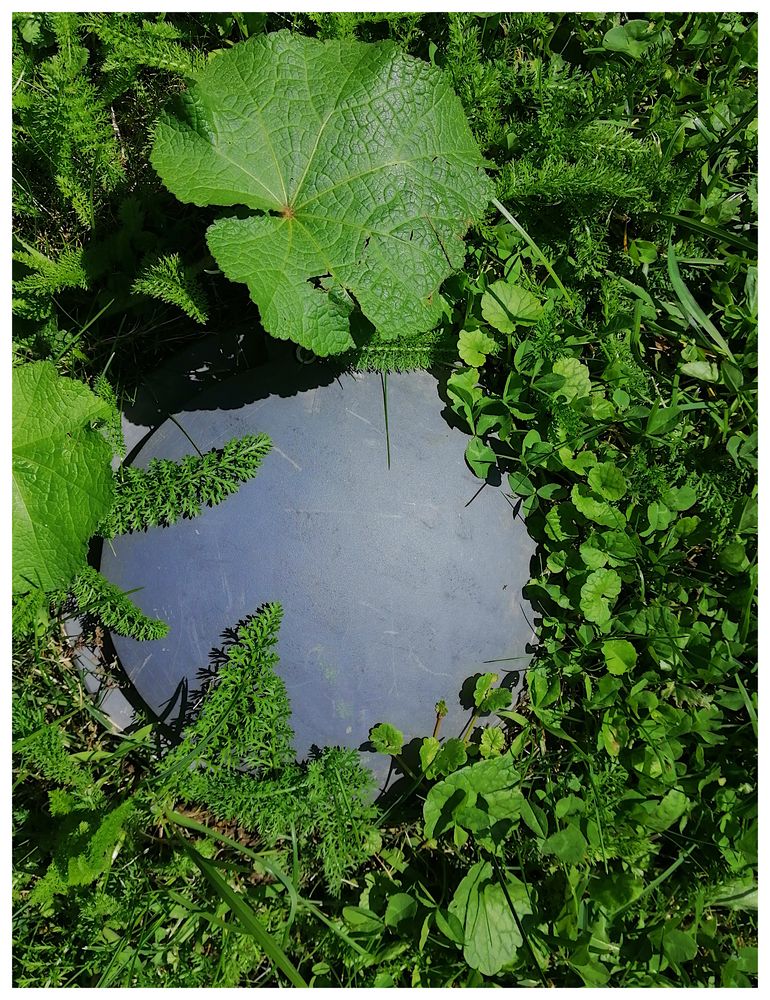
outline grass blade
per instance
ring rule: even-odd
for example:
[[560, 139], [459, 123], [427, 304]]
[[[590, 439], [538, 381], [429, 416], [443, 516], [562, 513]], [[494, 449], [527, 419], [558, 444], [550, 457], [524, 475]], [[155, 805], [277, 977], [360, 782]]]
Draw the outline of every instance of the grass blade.
[[289, 980], [296, 987], [307, 989], [308, 985], [283, 950], [263, 925], [253, 910], [238, 893], [233, 890], [214, 866], [205, 859], [188, 843], [183, 842], [186, 851], [209, 883], [219, 896], [230, 908], [245, 931], [257, 941], [267, 957]]
[[556, 274], [551, 264], [536, 244], [520, 224], [496, 198], [491, 198], [492, 202], [498, 210], [522, 237], [537, 256], [557, 286], [559, 288], [572, 309], [575, 309], [575, 303], [565, 287]]
[[672, 285], [683, 310], [685, 318], [706, 332], [720, 352], [732, 360], [734, 360], [731, 350], [724, 338], [703, 311], [694, 298], [681, 277], [679, 270], [678, 261], [673, 248], [673, 244], [669, 241], [668, 254], [668, 270]]
[[728, 231], [687, 217], [665, 213], [660, 213], [657, 217], [678, 226], [685, 228], [702, 235], [716, 239], [725, 244], [731, 245], [745, 250], [756, 257], [758, 252], [757, 245], [750, 240], [732, 233]]

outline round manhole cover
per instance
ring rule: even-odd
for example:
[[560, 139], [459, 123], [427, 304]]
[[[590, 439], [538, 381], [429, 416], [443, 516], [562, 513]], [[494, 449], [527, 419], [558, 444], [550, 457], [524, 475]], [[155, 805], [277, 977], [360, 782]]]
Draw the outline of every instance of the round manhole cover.
[[[285, 363], [268, 365], [218, 384], [156, 430], [142, 447], [134, 464], [145, 465], [152, 458], [178, 459], [194, 451], [192, 440], [202, 453], [242, 434], [266, 432], [274, 443], [257, 476], [232, 497], [194, 519], [117, 538], [104, 546], [101, 571], [150, 615], [164, 619], [171, 626], [167, 638], [149, 643], [113, 636], [119, 659], [140, 696], [154, 712], [173, 718], [188, 705], [225, 631], [269, 601], [284, 606], [278, 669], [289, 694], [298, 755], [302, 759], [313, 745], [362, 746], [373, 724], [388, 720], [411, 737], [431, 734], [437, 700], [446, 700], [449, 710], [441, 735], [458, 735], [470, 717], [459, 696], [463, 681], [477, 673], [496, 670], [501, 676], [525, 669], [533, 636], [522, 594], [534, 545], [501, 488], [481, 484], [464, 465], [465, 433], [447, 423], [436, 380], [428, 373], [391, 374], [387, 378], [387, 428], [383, 379], [374, 374], [332, 376], [320, 366], [286, 368]], [[385, 763], [369, 754], [367, 762], [381, 778]]]

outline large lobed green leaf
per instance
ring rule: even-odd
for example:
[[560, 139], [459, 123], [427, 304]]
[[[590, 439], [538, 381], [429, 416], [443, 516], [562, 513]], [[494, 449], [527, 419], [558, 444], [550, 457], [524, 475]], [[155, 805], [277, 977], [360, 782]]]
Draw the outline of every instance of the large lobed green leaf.
[[323, 42], [282, 31], [252, 39], [216, 56], [194, 78], [174, 115], [164, 117], [157, 126], [151, 161], [165, 184], [180, 200], [200, 205], [243, 206], [252, 213], [218, 220], [208, 229], [208, 245], [227, 277], [247, 284], [267, 330], [274, 336], [295, 341], [323, 356], [353, 348], [347, 317], [356, 302], [385, 340], [430, 330], [441, 318], [440, 283], [464, 262], [463, 232], [484, 210], [493, 191], [459, 101], [442, 71], [404, 54], [391, 44], [367, 44], [351, 40]]
[[23, 592], [37, 586], [47, 591], [66, 586], [85, 561], [86, 544], [112, 502], [113, 480], [110, 464], [112, 449], [102, 435], [91, 427], [91, 422], [109, 415], [109, 406], [76, 380], [60, 377], [51, 362], [36, 362], [13, 369], [13, 584], [13, 592]]

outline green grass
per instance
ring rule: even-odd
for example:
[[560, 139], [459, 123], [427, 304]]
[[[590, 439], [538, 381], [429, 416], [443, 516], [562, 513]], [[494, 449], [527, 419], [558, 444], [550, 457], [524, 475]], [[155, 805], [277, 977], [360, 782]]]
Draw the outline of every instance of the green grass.
[[[258, 311], [215, 268], [202, 240], [211, 213], [173, 201], [147, 164], [154, 118], [190, 67], [211, 51], [262, 31], [287, 27], [324, 38], [388, 39], [449, 72], [498, 187], [486, 220], [470, 236], [465, 269], [443, 285], [448, 315], [437, 332], [395, 358], [376, 340], [357, 355], [361, 367], [450, 365], [449, 400], [474, 437], [468, 459], [479, 472], [498, 464], [512, 504], [538, 543], [537, 570], [525, 591], [536, 612], [540, 642], [521, 702], [509, 706], [493, 680], [481, 679], [464, 741], [425, 737], [419, 759], [408, 758], [388, 726], [396, 767], [411, 771], [403, 798], [375, 815], [351, 801], [351, 763], [333, 755], [304, 769], [278, 755], [269, 766], [273, 792], [287, 801], [302, 787], [308, 810], [275, 810], [228, 760], [228, 748], [265, 755], [288, 709], [265, 669], [265, 649], [256, 640], [237, 663], [271, 691], [269, 722], [238, 726], [249, 699], [223, 704], [232, 675], [198, 719], [192, 759], [213, 771], [217, 795], [195, 771], [186, 792], [163, 780], [161, 734], [148, 727], [129, 738], [113, 736], [84, 690], [59, 634], [62, 600], [24, 599], [14, 608], [14, 983], [18, 986], [370, 986], [748, 987], [756, 984], [757, 501], [757, 32], [754, 14], [609, 14], [328, 14], [14, 15], [14, 347], [16, 360], [54, 359], [60, 372], [94, 382], [106, 369], [120, 399], [161, 359], [195, 336], [205, 306], [212, 328], [258, 327]], [[485, 713], [496, 700], [502, 726], [492, 731]], [[528, 316], [506, 310], [505, 303], [530, 303]], [[206, 761], [203, 737], [217, 752]]]

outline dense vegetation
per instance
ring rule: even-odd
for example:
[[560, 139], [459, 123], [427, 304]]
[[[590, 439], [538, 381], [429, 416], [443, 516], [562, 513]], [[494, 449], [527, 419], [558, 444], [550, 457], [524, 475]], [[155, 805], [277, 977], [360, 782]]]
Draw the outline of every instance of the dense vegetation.
[[[14, 229], [14, 475], [35, 501], [14, 527], [14, 984], [20, 986], [750, 986], [756, 983], [757, 498], [757, 20], [752, 14], [104, 14], [36, 13], [13, 15]], [[77, 608], [92, 643], [106, 627], [141, 637], [163, 632], [85, 562], [87, 540], [172, 521], [223, 499], [257, 471], [270, 441], [247, 437], [184, 463], [110, 472], [110, 458], [121, 453], [119, 406], [157, 362], [197, 337], [202, 326], [266, 337], [247, 288], [224, 277], [205, 240], [225, 201], [179, 202], [149, 163], [160, 114], [218, 51], [283, 29], [324, 40], [393, 41], [397, 50], [441, 69], [459, 98], [491, 179], [492, 200], [456, 249], [428, 333], [419, 321], [399, 341], [367, 297], [322, 285], [351, 327], [344, 364], [380, 370], [428, 366], [446, 380], [448, 398], [469, 434], [466, 460], [481, 479], [498, 466], [515, 510], [538, 543], [537, 570], [526, 591], [538, 616], [539, 647], [526, 674], [526, 697], [514, 704], [494, 673], [475, 678], [475, 709], [462, 739], [448, 740], [426, 733], [413, 760], [389, 719], [373, 719], [372, 741], [405, 774], [402, 796], [373, 806], [357, 754], [331, 747], [303, 764], [292, 758], [290, 704], [274, 669], [279, 602], [234, 625], [216, 673], [178, 739], [149, 720], [118, 737], [85, 691], [59, 623]], [[57, 515], [31, 466], [70, 461], [64, 526], [41, 545], [38, 524]]]

